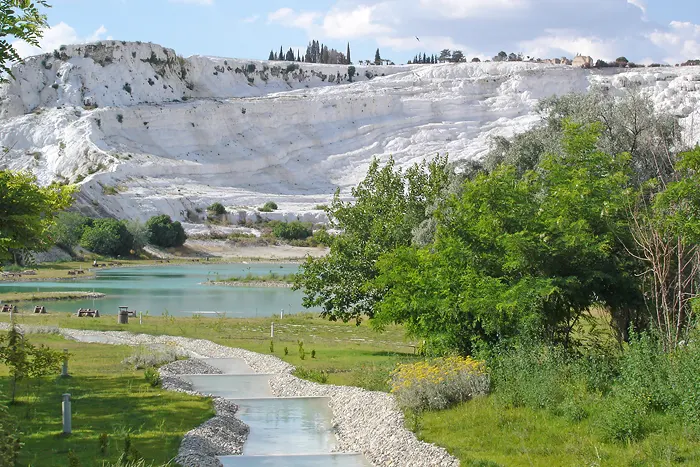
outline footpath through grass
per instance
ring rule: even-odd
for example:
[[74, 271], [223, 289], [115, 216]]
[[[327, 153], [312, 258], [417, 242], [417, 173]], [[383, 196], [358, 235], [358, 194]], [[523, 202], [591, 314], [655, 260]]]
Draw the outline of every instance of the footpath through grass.
[[[421, 439], [444, 447], [461, 460], [462, 465], [497, 466], [576, 466], [580, 465], [625, 466], [700, 465], [700, 437], [688, 431], [671, 415], [652, 416], [649, 434], [637, 442], [608, 441], [602, 438], [597, 415], [607, 410], [596, 395], [583, 406], [590, 416], [578, 419], [570, 413], [524, 407], [510, 408], [494, 395], [473, 400], [450, 409], [425, 413], [419, 419], [407, 416], [407, 426], [415, 431]], [[64, 314], [41, 316], [19, 314], [18, 323], [95, 330], [126, 330], [137, 333], [163, 334], [206, 339], [228, 346], [244, 348], [265, 354], [273, 354], [297, 367], [299, 376], [332, 384], [360, 386], [372, 390], [388, 390], [387, 380], [398, 362], [417, 362], [423, 358], [414, 355], [412, 342], [405, 339], [403, 327], [389, 327], [385, 334], [376, 334], [369, 326], [328, 322], [310, 314], [271, 318], [203, 318], [146, 317], [142, 326], [132, 319], [127, 326], [116, 324], [116, 316], [105, 316], [98, 319], [77, 318]], [[132, 372], [141, 387], [146, 387], [139, 372]], [[275, 322], [275, 338], [270, 340], [270, 325]], [[303, 341], [304, 360], [299, 353], [298, 341]], [[7, 321], [8, 317], [0, 315], [0, 321]], [[89, 450], [94, 448], [96, 441], [91, 441]], [[105, 413], [112, 414], [113, 410], [106, 408]], [[136, 441], [136, 448], [145, 452]], [[315, 349], [315, 359], [310, 355]]]
[[[378, 334], [365, 324], [358, 327], [354, 323], [328, 322], [313, 314], [289, 315], [284, 317], [254, 318], [199, 317], [183, 318], [168, 316], [144, 316], [142, 326], [132, 317], [128, 325], [118, 325], [116, 315], [105, 315], [99, 318], [78, 318], [70, 314], [58, 313], [38, 316], [31, 314], [22, 313], [15, 316], [18, 324], [53, 326], [65, 328], [111, 331], [126, 331], [156, 335], [168, 335], [206, 339], [226, 346], [240, 348], [266, 354], [272, 354], [296, 366], [319, 373], [324, 371], [328, 383], [359, 386], [374, 390], [388, 390], [387, 382], [389, 373], [400, 362], [419, 359], [414, 354], [415, 342], [406, 339], [403, 327], [390, 325], [385, 333]], [[274, 323], [274, 338], [270, 339], [270, 326]], [[9, 322], [9, 316], [0, 316], [0, 322]], [[299, 347], [299, 341], [303, 342], [303, 361]]]
[[[43, 467], [68, 466], [68, 453], [73, 450], [83, 466], [100, 466], [104, 463], [116, 463], [123, 449], [124, 439], [127, 434], [131, 437], [132, 446], [147, 460], [146, 465], [163, 465], [176, 456], [183, 434], [214, 416], [211, 399], [194, 397], [151, 387], [144, 379], [144, 372], [122, 365], [122, 360], [133, 352], [131, 347], [77, 343], [55, 335], [28, 334], [29, 341], [36, 345], [45, 345], [55, 349], [68, 349], [72, 355], [69, 365], [70, 378], [49, 378], [20, 384], [17, 403], [9, 407], [10, 413], [17, 419], [23, 444], [19, 465]], [[63, 393], [72, 394], [73, 433], [69, 436], [62, 436], [61, 402]], [[0, 383], [5, 394], [9, 384], [7, 367], [0, 366]], [[106, 454], [102, 454], [99, 441], [100, 434], [107, 434]]]

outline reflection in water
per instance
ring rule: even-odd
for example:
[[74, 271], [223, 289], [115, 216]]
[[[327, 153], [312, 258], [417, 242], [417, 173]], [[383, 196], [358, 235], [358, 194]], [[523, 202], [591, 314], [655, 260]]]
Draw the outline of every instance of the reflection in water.
[[[206, 286], [202, 282], [233, 277], [243, 277], [247, 275], [266, 275], [272, 273], [283, 275], [296, 273], [299, 266], [291, 264], [234, 264], [230, 265], [187, 265], [140, 268], [127, 268], [98, 271], [96, 279], [64, 282], [39, 282], [0, 284], [0, 292], [61, 291], [94, 291], [106, 294], [107, 298], [96, 300], [61, 301], [45, 303], [49, 312], [74, 312], [79, 308], [98, 308], [101, 314], [116, 314], [119, 306], [127, 306], [145, 314], [160, 315], [166, 312], [175, 316], [190, 316], [198, 311], [209, 315], [224, 314], [228, 317], [266, 317], [279, 314], [282, 309], [287, 314], [302, 311], [301, 300], [302, 292], [295, 292], [288, 288], [269, 288]], [[36, 304], [26, 304], [27, 308]]]

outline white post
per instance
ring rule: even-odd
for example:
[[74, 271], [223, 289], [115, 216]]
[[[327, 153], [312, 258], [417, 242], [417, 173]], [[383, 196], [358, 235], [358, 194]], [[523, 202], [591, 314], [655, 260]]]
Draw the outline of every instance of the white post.
[[284, 315], [284, 309], [282, 309], [280, 313], [280, 319], [283, 319]]
[[63, 361], [62, 372], [61, 376], [63, 377], [67, 377], [69, 376], [68, 371], [68, 349], [63, 349], [64, 354]]
[[271, 323], [271, 332], [270, 337], [273, 338], [274, 338], [274, 323], [275, 322]]
[[142, 325], [142, 312], [139, 312], [139, 324]]
[[69, 434], [72, 432], [71, 421], [72, 423], [71, 416], [71, 400], [70, 402], [71, 394], [63, 394], [62, 408], [63, 422], [63, 434]]

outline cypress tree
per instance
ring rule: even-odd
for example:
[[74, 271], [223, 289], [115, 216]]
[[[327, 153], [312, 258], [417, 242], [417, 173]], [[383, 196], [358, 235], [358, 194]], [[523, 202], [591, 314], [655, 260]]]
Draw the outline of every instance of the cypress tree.
[[283, 47], [281, 46], [280, 45], [279, 60], [284, 60], [284, 56]]
[[346, 57], [347, 63], [348, 65], [352, 64], [351, 57], [351, 55], [349, 43], [348, 41], [347, 48], [347, 53]]
[[273, 51], [271, 51], [268, 59], [269, 61], [273, 61], [275, 60], [275, 56]]
[[380, 65], [381, 63], [381, 57], [379, 47], [376, 51], [375, 56], [375, 63], [376, 65]]

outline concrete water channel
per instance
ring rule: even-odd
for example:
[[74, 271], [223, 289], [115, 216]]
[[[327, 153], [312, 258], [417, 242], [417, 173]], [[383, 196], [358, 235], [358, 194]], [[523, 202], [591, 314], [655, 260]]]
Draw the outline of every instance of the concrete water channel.
[[361, 453], [335, 453], [337, 441], [332, 425], [332, 414], [327, 397], [308, 397], [276, 398], [272, 393], [269, 382], [274, 375], [256, 374], [243, 359], [202, 359], [203, 362], [225, 373], [214, 375], [180, 375], [179, 377], [191, 382], [195, 391], [231, 400], [239, 406], [237, 417], [251, 428], [241, 456], [222, 456], [218, 458], [225, 467], [257, 467], [268, 466], [291, 467], [365, 467], [370, 465]]

